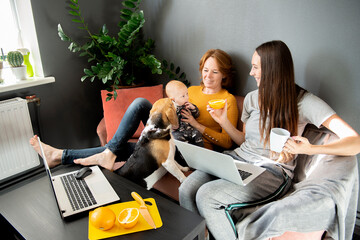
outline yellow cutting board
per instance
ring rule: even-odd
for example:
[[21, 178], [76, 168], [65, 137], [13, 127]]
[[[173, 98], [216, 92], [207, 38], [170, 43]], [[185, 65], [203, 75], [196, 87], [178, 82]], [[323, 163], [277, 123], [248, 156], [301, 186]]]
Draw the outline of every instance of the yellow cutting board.
[[[139, 219], [136, 225], [132, 228], [129, 229], [123, 228], [116, 219], [115, 224], [111, 229], [104, 231], [96, 228], [92, 226], [92, 225], [89, 221], [88, 226], [88, 236], [90, 240], [102, 239], [117, 236], [146, 230], [153, 229], [146, 221], [140, 213]], [[148, 198], [144, 200], [153, 219], [157, 228], [160, 228], [163, 224], [157, 207], [154, 198]], [[108, 205], [107, 207], [114, 211], [116, 218], [122, 210], [126, 208], [139, 208], [140, 204], [135, 201], [129, 201], [131, 202], [117, 203], [119, 204]], [[151, 206], [146, 202], [150, 202], [152, 204]], [[89, 215], [94, 211], [90, 211]]]

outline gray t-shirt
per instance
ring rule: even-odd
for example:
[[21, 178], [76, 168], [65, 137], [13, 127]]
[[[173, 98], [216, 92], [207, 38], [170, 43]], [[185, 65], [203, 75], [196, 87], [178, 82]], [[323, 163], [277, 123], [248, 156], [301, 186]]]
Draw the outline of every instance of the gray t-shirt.
[[[243, 108], [241, 119], [246, 125], [246, 129], [245, 142], [240, 145], [235, 151], [244, 161], [261, 166], [265, 166], [268, 164], [276, 164], [282, 167], [288, 175], [292, 178], [294, 169], [297, 162], [294, 160], [285, 164], [281, 164], [270, 159], [270, 153], [269, 146], [264, 147], [263, 143], [260, 139], [259, 123], [260, 119], [260, 111], [258, 101], [258, 90], [255, 90], [246, 95]], [[307, 92], [300, 101], [298, 105], [299, 107], [299, 116], [298, 135], [301, 136], [305, 127], [309, 123], [313, 124], [319, 128], [323, 122], [335, 113], [333, 109], [321, 99], [311, 93]]]

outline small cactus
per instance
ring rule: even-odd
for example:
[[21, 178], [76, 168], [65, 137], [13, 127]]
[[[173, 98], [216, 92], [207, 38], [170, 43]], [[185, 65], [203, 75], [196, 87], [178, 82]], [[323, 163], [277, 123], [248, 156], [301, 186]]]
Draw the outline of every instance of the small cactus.
[[24, 60], [24, 58], [22, 54], [20, 53], [22, 52], [16, 51], [11, 51], [9, 52], [8, 52], [7, 56], [7, 60], [12, 67], [20, 67], [22, 64]]

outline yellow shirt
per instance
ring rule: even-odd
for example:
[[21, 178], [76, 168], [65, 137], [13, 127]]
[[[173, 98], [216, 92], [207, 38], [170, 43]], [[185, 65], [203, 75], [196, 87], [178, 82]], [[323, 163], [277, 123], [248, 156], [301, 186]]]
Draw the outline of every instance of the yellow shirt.
[[216, 145], [226, 149], [230, 148], [232, 145], [232, 141], [228, 134], [221, 127], [211, 116], [206, 109], [207, 109], [208, 101], [214, 99], [227, 99], [227, 108], [228, 118], [232, 124], [236, 127], [238, 119], [238, 110], [237, 105], [236, 98], [225, 89], [220, 90], [218, 93], [212, 94], [203, 94], [201, 86], [192, 86], [188, 88], [189, 97], [189, 101], [194, 104], [199, 108], [200, 116], [196, 119], [198, 122], [206, 127], [203, 135], [204, 143], [204, 147], [209, 149], [213, 149], [213, 145]]

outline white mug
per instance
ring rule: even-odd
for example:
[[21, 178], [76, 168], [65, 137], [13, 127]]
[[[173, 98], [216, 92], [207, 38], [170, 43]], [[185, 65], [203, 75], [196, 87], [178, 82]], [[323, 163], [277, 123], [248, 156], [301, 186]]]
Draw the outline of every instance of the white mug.
[[280, 128], [273, 128], [272, 130], [271, 128], [270, 139], [270, 150], [276, 152], [280, 153], [282, 150], [286, 142], [289, 138], [290, 137], [290, 133], [288, 130]]

